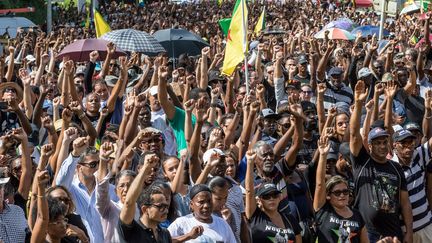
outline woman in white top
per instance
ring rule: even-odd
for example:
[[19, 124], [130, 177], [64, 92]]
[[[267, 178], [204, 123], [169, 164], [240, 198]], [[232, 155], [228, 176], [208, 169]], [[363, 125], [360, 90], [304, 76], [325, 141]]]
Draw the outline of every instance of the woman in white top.
[[190, 195], [191, 201], [190, 206], [192, 214], [187, 215], [176, 219], [168, 228], [173, 240], [190, 243], [199, 242], [214, 243], [219, 242], [232, 243], [236, 243], [235, 237], [230, 227], [222, 218], [212, 215], [212, 208], [211, 191], [206, 185], [200, 184], [196, 184], [190, 191]]

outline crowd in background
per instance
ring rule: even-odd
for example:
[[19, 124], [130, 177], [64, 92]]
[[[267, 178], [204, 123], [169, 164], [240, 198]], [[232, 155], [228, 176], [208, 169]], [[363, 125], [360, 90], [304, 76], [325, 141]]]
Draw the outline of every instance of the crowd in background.
[[[357, 10], [350, 3], [338, 4], [330, 0], [320, 2], [287, 0], [283, 2], [248, 2], [248, 66], [240, 63], [231, 77], [221, 74], [226, 40], [218, 21], [231, 16], [235, 2], [209, 2], [179, 3], [155, 1], [142, 4], [101, 1], [98, 8], [112, 29], [132, 28], [152, 33], [165, 28], [184, 28], [200, 36], [209, 43], [196, 57], [185, 53], [174, 59], [164, 52], [153, 58], [138, 52], [115, 58], [116, 45], [108, 43], [105, 59], [96, 51], [91, 52], [86, 62], [74, 62], [68, 57], [56, 58], [63, 48], [76, 40], [95, 37], [95, 29], [87, 27], [87, 14], [74, 8], [55, 7], [53, 31], [48, 34], [36, 28], [21, 29], [15, 39], [10, 39], [0, 59], [0, 242], [343, 242], [432, 242], [432, 165], [430, 161], [432, 141], [432, 105], [430, 13], [406, 15], [386, 19], [384, 28], [391, 33], [379, 42], [376, 35], [364, 36], [358, 34], [354, 40], [315, 39], [314, 35], [332, 21], [347, 18], [357, 25], [379, 25], [379, 16], [371, 10]], [[264, 5], [266, 6], [265, 28], [258, 36], [253, 30]]]

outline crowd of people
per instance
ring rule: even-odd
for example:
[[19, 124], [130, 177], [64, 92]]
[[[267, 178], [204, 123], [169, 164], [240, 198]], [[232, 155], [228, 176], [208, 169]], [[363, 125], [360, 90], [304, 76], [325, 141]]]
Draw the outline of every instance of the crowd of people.
[[[115, 58], [116, 44], [108, 43], [105, 59], [96, 51], [91, 52], [85, 62], [75, 62], [67, 56], [56, 58], [60, 51], [74, 40], [95, 37], [94, 29], [86, 27], [87, 14], [72, 8], [55, 7], [53, 31], [49, 34], [33, 28], [18, 31], [17, 37], [9, 40], [0, 61], [0, 242], [165, 242], [246, 242], [335, 242], [396, 242], [411, 243], [432, 242], [432, 165], [430, 161], [432, 141], [432, 104], [430, 14], [405, 15], [387, 19], [384, 28], [390, 32], [383, 42], [372, 36], [357, 34], [355, 40], [332, 40], [326, 32], [321, 40], [312, 36], [336, 19], [349, 19], [357, 25], [379, 25], [379, 16], [370, 10], [358, 11], [350, 3], [338, 4], [331, 0], [319, 2], [289, 0], [281, 2], [249, 2], [248, 64], [240, 63], [231, 76], [221, 74], [226, 40], [217, 22], [231, 15], [235, 2], [212, 2], [177, 3], [157, 1], [136, 4], [101, 0], [100, 10], [112, 29], [133, 28], [151, 33], [164, 28], [184, 28], [200, 36], [210, 44], [197, 57], [184, 53], [178, 58], [170, 58], [166, 52], [152, 58], [140, 52]], [[258, 35], [252, 31], [264, 5], [266, 6], [265, 30]]]

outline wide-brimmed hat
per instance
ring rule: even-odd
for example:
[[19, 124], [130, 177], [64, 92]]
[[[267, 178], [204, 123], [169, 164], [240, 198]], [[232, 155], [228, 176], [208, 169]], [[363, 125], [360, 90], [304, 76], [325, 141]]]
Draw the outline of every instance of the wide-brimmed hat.
[[3, 93], [6, 88], [11, 88], [15, 90], [16, 92], [17, 97], [17, 101], [18, 103], [22, 101], [23, 97], [23, 91], [22, 89], [17, 83], [13, 82], [5, 82], [0, 84], [0, 93]]

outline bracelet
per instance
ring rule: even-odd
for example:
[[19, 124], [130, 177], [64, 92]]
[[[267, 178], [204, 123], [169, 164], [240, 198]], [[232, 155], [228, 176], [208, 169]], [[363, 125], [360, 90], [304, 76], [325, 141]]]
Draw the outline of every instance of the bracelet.
[[45, 198], [45, 195], [36, 195], [38, 199], [39, 198]]
[[100, 160], [104, 161], [108, 161], [111, 159], [109, 157], [107, 158], [101, 156], [100, 159]]
[[78, 114], [78, 118], [81, 119], [85, 117], [86, 115], [83, 111], [79, 116]]

